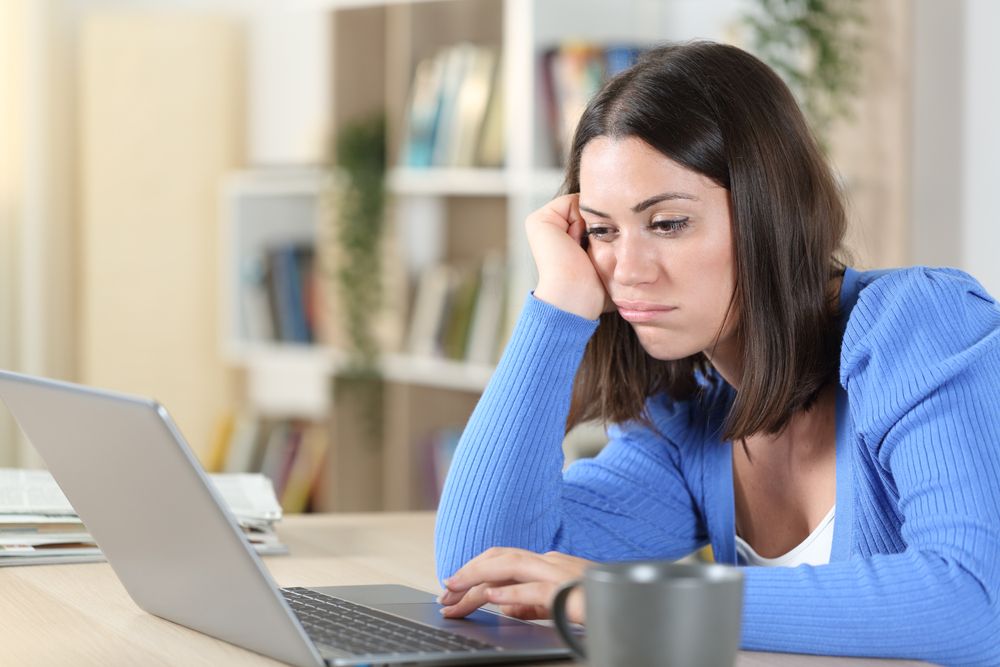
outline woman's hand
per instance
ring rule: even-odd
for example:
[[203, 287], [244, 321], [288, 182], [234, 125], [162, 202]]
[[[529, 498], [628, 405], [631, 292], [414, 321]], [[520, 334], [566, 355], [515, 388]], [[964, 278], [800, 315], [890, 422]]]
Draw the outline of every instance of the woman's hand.
[[[444, 605], [441, 613], [447, 618], [462, 618], [487, 603], [498, 604], [503, 614], [527, 620], [549, 618], [551, 603], [557, 589], [564, 582], [580, 578], [591, 561], [555, 552], [540, 554], [516, 548], [494, 547], [472, 559], [445, 581], [446, 590], [438, 600]], [[585, 615], [582, 591], [578, 589], [571, 593], [567, 606], [568, 615], [571, 621], [583, 624]]]
[[536, 298], [564, 310], [588, 319], [596, 319], [605, 309], [609, 300], [601, 280], [583, 244], [586, 228], [578, 206], [579, 194], [560, 196], [528, 216], [525, 223], [528, 240], [539, 275], [539, 281], [534, 293]]

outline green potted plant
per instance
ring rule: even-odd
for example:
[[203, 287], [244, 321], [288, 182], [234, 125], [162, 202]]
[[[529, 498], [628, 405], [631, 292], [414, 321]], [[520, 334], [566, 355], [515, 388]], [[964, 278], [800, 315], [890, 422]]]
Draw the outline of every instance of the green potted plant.
[[850, 115], [852, 98], [859, 88], [864, 41], [862, 31], [865, 21], [861, 0], [755, 0], [753, 8], [744, 17], [753, 51], [779, 73], [796, 96], [819, 139], [826, 146], [831, 126], [836, 120]]
[[375, 326], [383, 307], [383, 280], [382, 249], [385, 223], [386, 122], [384, 114], [380, 113], [344, 124], [336, 136], [320, 237], [321, 267], [334, 340], [346, 356], [346, 362], [336, 371], [333, 388], [332, 461], [328, 468], [333, 507], [344, 510], [376, 510], [381, 505], [383, 384], [379, 362], [380, 350]]

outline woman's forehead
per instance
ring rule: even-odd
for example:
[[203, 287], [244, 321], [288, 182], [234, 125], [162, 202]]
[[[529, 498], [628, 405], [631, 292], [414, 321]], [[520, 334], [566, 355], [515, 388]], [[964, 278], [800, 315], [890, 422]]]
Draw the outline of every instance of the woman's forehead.
[[692, 186], [705, 187], [718, 186], [709, 177], [685, 166], [660, 152], [641, 139], [632, 136], [620, 138], [600, 136], [588, 142], [581, 153], [580, 164], [580, 174], [581, 184], [589, 176], [596, 176], [602, 179], [613, 178], [617, 180], [628, 178], [653, 179], [667, 177]]
[[[668, 193], [680, 195], [669, 199], [696, 202], [725, 196], [725, 189], [703, 174], [683, 166], [636, 137], [615, 138], [600, 136], [589, 142], [581, 153], [579, 182], [582, 202], [597, 204], [601, 201], [624, 203], [631, 207], [649, 198]], [[713, 194], [717, 189], [723, 192]]]

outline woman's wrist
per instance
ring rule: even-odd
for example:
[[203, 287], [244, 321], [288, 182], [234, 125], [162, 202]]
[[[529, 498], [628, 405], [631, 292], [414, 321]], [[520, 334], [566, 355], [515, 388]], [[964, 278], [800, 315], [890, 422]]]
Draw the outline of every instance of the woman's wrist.
[[604, 302], [603, 297], [599, 300], [594, 299], [592, 295], [587, 294], [578, 288], [566, 287], [561, 288], [540, 282], [533, 292], [535, 298], [561, 310], [589, 320], [597, 320], [603, 310]]

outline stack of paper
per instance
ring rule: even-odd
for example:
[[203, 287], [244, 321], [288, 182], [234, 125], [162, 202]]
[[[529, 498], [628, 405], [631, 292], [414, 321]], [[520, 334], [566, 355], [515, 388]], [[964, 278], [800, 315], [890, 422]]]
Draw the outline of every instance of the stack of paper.
[[[0, 565], [46, 564], [64, 562], [87, 562], [104, 560], [100, 550], [49, 472], [42, 470], [0, 469]], [[281, 519], [282, 512], [269, 479], [259, 474], [210, 474], [211, 480], [257, 552], [263, 555], [287, 554], [287, 547], [279, 541], [274, 531], [274, 524]]]

